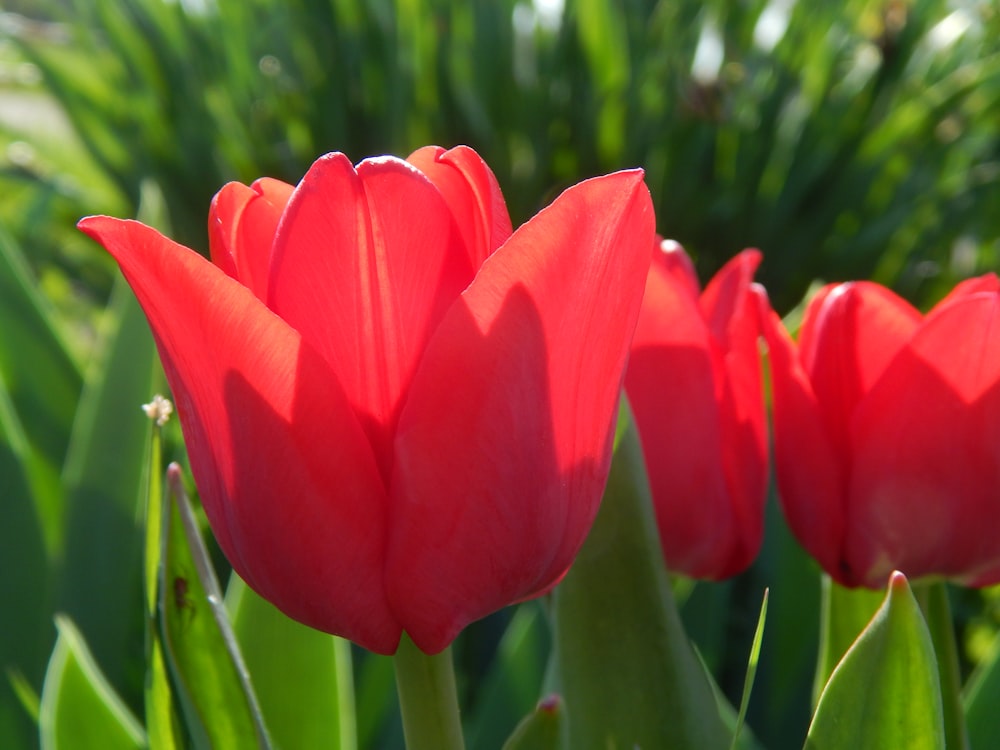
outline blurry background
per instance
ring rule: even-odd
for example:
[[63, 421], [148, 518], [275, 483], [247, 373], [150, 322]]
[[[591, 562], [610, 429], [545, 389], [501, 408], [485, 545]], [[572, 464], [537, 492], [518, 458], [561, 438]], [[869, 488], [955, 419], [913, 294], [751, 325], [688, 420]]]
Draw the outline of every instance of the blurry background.
[[[1000, 10], [991, 0], [518, 0], [4, 0], [0, 9], [0, 662], [0, 747], [17, 749], [38, 743], [24, 703], [38, 692], [55, 635], [52, 613], [67, 612], [78, 623], [111, 683], [141, 715], [142, 659], [139, 498], [148, 427], [138, 408], [161, 383], [145, 325], [108, 256], [73, 228], [78, 218], [91, 212], [141, 218], [204, 252], [208, 202], [222, 183], [268, 175], [296, 182], [319, 153], [340, 149], [355, 161], [381, 152], [405, 155], [423, 144], [471, 144], [495, 170], [516, 226], [574, 181], [621, 168], [642, 166], [654, 198], [659, 232], [684, 244], [704, 279], [744, 246], [764, 250], [761, 279], [781, 313], [791, 310], [815, 281], [873, 277], [925, 308], [961, 278], [1000, 268]], [[771, 613], [749, 724], [768, 748], [800, 747], [807, 723], [816, 634], [817, 569], [789, 538], [772, 504], [764, 552], [752, 570], [727, 584], [677, 584], [690, 630], [724, 690], [737, 701], [763, 585], [771, 586]], [[475, 625], [456, 645], [473, 747], [492, 748], [538, 697], [546, 652], [545, 622], [533, 604]], [[391, 666], [358, 655], [361, 747], [395, 746]], [[953, 592], [967, 670], [990, 649], [999, 613], [990, 592]]]

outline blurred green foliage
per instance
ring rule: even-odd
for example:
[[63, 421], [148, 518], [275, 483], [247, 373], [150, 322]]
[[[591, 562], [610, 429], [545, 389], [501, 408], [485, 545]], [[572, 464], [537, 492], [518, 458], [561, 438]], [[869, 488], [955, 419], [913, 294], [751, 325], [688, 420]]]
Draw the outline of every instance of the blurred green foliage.
[[[517, 225], [565, 187], [585, 177], [631, 166], [645, 167], [661, 231], [692, 251], [704, 278], [746, 245], [764, 250], [761, 278], [781, 312], [793, 307], [816, 279], [876, 278], [925, 306], [961, 278], [1000, 267], [1000, 9], [990, 0], [567, 0], [565, 4], [516, 0], [6, 0], [0, 10], [0, 556], [0, 658], [16, 672], [22, 696], [38, 691], [55, 638], [54, 612], [71, 615], [111, 684], [138, 714], [142, 676], [141, 576], [138, 569], [145, 424], [138, 409], [158, 380], [150, 342], [107, 257], [72, 228], [83, 214], [154, 215], [180, 241], [204, 251], [208, 202], [222, 183], [268, 175], [296, 182], [319, 153], [339, 149], [355, 160], [378, 153], [405, 154], [426, 143], [473, 145], [496, 172]], [[763, 585], [771, 585], [771, 608], [749, 725], [767, 747], [798, 747], [806, 733], [815, 631], [816, 571], [772, 512], [762, 557], [749, 573], [723, 585], [695, 585], [682, 614], [724, 690], [738, 699]], [[537, 698], [548, 634], [534, 609], [527, 615], [504, 613], [472, 627], [455, 647], [474, 746], [490, 747], [489, 734], [510, 731]], [[383, 704], [392, 673], [384, 660], [364, 656], [356, 661], [361, 746], [393, 746], [395, 707]], [[970, 624], [970, 663], [991, 658], [998, 619], [975, 592], [961, 593], [958, 625]], [[6, 679], [0, 685], [0, 748], [33, 747], [38, 737]]]

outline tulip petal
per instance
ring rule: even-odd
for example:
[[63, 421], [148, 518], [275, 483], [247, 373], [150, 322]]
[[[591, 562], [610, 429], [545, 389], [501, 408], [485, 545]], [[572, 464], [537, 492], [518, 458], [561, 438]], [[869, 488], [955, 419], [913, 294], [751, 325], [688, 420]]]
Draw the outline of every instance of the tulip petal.
[[847, 467], [835, 451], [813, 388], [799, 360], [795, 345], [778, 316], [758, 297], [762, 328], [768, 348], [773, 396], [774, 459], [781, 504], [790, 527], [799, 541], [816, 560], [841, 583], [852, 586], [857, 584], [838, 574], [844, 535], [844, 494]]
[[[1000, 377], [1000, 293], [991, 292], [966, 295], [936, 310], [901, 351], [860, 406], [854, 424], [854, 474], [850, 493], [848, 559], [867, 585], [878, 585], [886, 571], [896, 567], [911, 577], [940, 575], [980, 585], [996, 582], [1000, 555], [994, 524], [983, 521], [1000, 515]], [[982, 579], [988, 570], [993, 580]]]
[[655, 266], [657, 275], [665, 274], [669, 277], [671, 285], [684, 290], [693, 299], [697, 299], [701, 292], [701, 286], [693, 263], [681, 245], [675, 241], [667, 239], [661, 240], [657, 237], [652, 266]]
[[928, 317], [932, 315], [952, 302], [969, 295], [981, 292], [1000, 292], [1000, 279], [994, 272], [980, 276], [967, 279], [960, 282], [928, 313]]
[[752, 249], [743, 251], [726, 263], [709, 283], [701, 298], [701, 305], [722, 354], [717, 384], [723, 386], [719, 396], [721, 423], [721, 459], [735, 522], [735, 539], [729, 550], [727, 563], [718, 566], [714, 577], [728, 577], [746, 568], [756, 556], [762, 542], [764, 509], [768, 484], [767, 433], [759, 342], [761, 327], [759, 309], [767, 309], [769, 305], [764, 287], [753, 284], [753, 277], [761, 261], [761, 252]]
[[294, 188], [289, 184], [270, 178], [261, 178], [248, 187], [240, 183], [228, 183], [213, 197], [209, 217], [209, 233], [211, 256], [213, 262], [252, 291], [260, 300], [267, 300], [267, 280], [273, 244], [278, 224]]
[[859, 402], [868, 392], [897, 352], [905, 344], [922, 321], [920, 313], [907, 302], [882, 286], [871, 282], [854, 282], [824, 288], [810, 304], [802, 326], [799, 342], [802, 364], [810, 379], [836, 450], [843, 456], [849, 455], [850, 420]]
[[441, 317], [474, 276], [460, 232], [440, 193], [428, 179], [406, 162], [390, 157], [362, 161], [356, 170], [343, 154], [336, 153], [317, 160], [296, 189], [288, 205], [275, 244], [269, 287], [269, 306], [327, 358], [368, 435], [383, 475], [388, 478], [392, 462], [391, 442], [403, 396], [428, 339]]
[[392, 512], [385, 585], [397, 617], [418, 646], [431, 653], [441, 650], [465, 624], [550, 586], [570, 565], [596, 514], [609, 466], [613, 428], [624, 366], [641, 299], [654, 232], [651, 202], [640, 172], [633, 170], [587, 181], [571, 188], [514, 234], [486, 263], [435, 332], [416, 374], [399, 423], [391, 494]]
[[365, 436], [324, 359], [242, 286], [196, 253], [165, 238], [143, 224], [93, 216], [80, 222], [80, 229], [103, 244], [117, 261], [149, 318], [178, 409], [194, 474], [205, 508], [219, 542], [235, 569], [252, 587], [292, 617], [317, 628], [344, 635], [375, 651], [388, 654], [394, 650], [401, 630], [389, 611], [381, 583], [386, 506], [385, 491]]
[[488, 256], [503, 244], [512, 232], [511, 223], [499, 185], [492, 171], [475, 151], [463, 145], [446, 151], [440, 147], [428, 146], [414, 152], [407, 159], [434, 183], [449, 206], [464, 237], [472, 268], [479, 268]]
[[625, 385], [642, 442], [664, 555], [668, 568], [695, 577], [712, 577], [735, 544], [737, 534], [721, 462], [722, 447], [720, 406], [717, 394], [722, 365], [710, 331], [700, 309], [696, 287], [693, 291], [684, 281], [680, 252], [655, 253], [648, 275], [641, 311], [635, 332]]

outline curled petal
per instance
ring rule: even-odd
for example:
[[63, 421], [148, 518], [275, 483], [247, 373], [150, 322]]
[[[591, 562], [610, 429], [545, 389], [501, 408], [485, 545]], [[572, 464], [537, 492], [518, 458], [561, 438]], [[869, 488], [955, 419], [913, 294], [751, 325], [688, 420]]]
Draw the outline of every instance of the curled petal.
[[463, 145], [446, 151], [439, 147], [427, 146], [416, 151], [406, 159], [427, 176], [439, 190], [449, 207], [463, 235], [472, 267], [479, 268], [488, 256], [503, 244], [512, 232], [511, 223], [501, 191], [494, 174], [475, 151]]
[[542, 592], [567, 569], [594, 519], [609, 466], [614, 423], [623, 370], [640, 303], [653, 240], [652, 206], [640, 172], [632, 171], [587, 181], [571, 188], [519, 230], [486, 261], [475, 280], [447, 314], [428, 346], [400, 418], [391, 493], [392, 510], [386, 586], [394, 611], [416, 644], [427, 652], [438, 652], [467, 624], [509, 603]]
[[199, 493], [217, 539], [235, 569], [252, 587], [292, 617], [320, 629], [344, 635], [379, 653], [393, 652], [401, 629], [391, 614], [381, 585], [386, 503], [384, 488], [364, 434], [330, 368], [298, 333], [270, 312], [250, 291], [194, 252], [172, 242], [142, 224], [93, 216], [80, 222], [81, 229], [104, 245], [117, 261], [148, 317], [178, 409]]
[[248, 187], [236, 182], [225, 185], [213, 199], [209, 216], [209, 233], [211, 257], [214, 263], [251, 290], [261, 301], [266, 300], [268, 273], [274, 239], [279, 222], [293, 190], [292, 185], [270, 178], [261, 178]]

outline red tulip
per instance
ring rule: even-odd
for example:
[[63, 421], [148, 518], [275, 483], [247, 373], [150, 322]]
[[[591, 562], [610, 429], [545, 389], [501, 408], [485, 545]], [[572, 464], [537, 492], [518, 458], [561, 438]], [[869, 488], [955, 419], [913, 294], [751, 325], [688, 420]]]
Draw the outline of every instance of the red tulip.
[[668, 568], [696, 578], [723, 579], [742, 571], [752, 562], [760, 548], [768, 478], [767, 438], [758, 341], [760, 330], [756, 297], [764, 292], [751, 281], [761, 258], [757, 250], [746, 250], [724, 266], [702, 294], [691, 262], [677, 243], [664, 243], [654, 254], [626, 377], [626, 389], [643, 446], [665, 560]]
[[994, 274], [962, 283], [926, 316], [885, 288], [868, 281], [826, 286], [808, 304], [796, 347], [772, 312], [765, 327], [773, 373], [776, 467], [784, 512], [796, 537], [834, 579], [847, 586], [881, 587], [895, 568], [912, 578], [939, 576], [977, 587], [1000, 581], [1000, 543], [995, 526], [1000, 509], [1000, 283]]
[[271, 179], [224, 186], [210, 209], [211, 262], [138, 223], [91, 216], [79, 225], [115, 257], [149, 318], [177, 405], [195, 478], [212, 528], [235, 570], [257, 591], [293, 618], [385, 654], [395, 651], [402, 629], [427, 653], [439, 652], [468, 622], [552, 587], [572, 562], [596, 514], [609, 465], [618, 397], [654, 232], [650, 198], [638, 170], [618, 173], [575, 185], [514, 234], [495, 177], [474, 151], [423, 148], [404, 161], [389, 156], [365, 160], [355, 167], [340, 153], [320, 157], [296, 188]]

